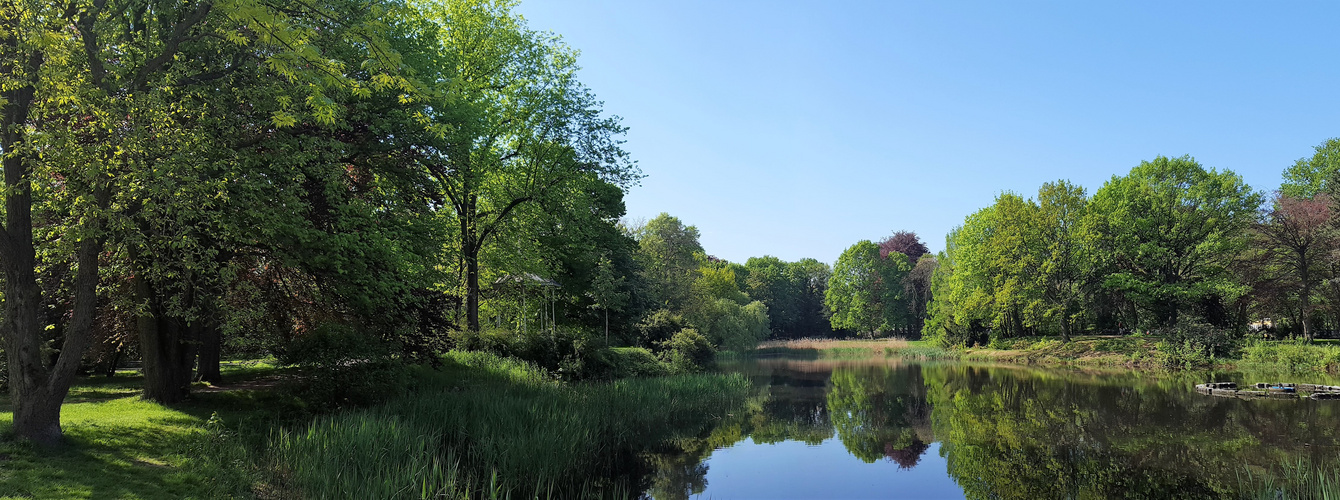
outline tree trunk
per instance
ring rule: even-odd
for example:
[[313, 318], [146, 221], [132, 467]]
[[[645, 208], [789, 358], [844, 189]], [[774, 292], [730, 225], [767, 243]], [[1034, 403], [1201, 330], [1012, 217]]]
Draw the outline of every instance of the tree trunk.
[[204, 318], [193, 323], [192, 327], [197, 329], [196, 336], [199, 340], [199, 347], [196, 380], [216, 385], [222, 382], [220, 366], [221, 350], [221, 333], [218, 323], [209, 318]]
[[[59, 355], [49, 367], [42, 353], [47, 334], [42, 315], [42, 290], [36, 279], [36, 255], [33, 239], [31, 168], [32, 154], [25, 152], [25, 134], [36, 89], [30, 83], [3, 89], [0, 117], [0, 148], [5, 154], [2, 161], [6, 194], [4, 227], [0, 229], [0, 262], [5, 276], [3, 306], [4, 317], [0, 327], [7, 357], [11, 400], [13, 407], [13, 432], [18, 439], [34, 442], [40, 446], [54, 446], [61, 441], [60, 410], [84, 352], [91, 341], [90, 334], [96, 309], [96, 287], [98, 280], [98, 257], [102, 247], [100, 218], [90, 219], [92, 237], [81, 239], [76, 246], [77, 273], [75, 278], [73, 307]], [[7, 21], [4, 27], [8, 35], [0, 42], [12, 55], [18, 55], [18, 27]], [[44, 62], [43, 53], [35, 52], [20, 64], [24, 73], [36, 76]], [[101, 207], [107, 207], [111, 195], [105, 188], [94, 191], [95, 202]], [[7, 74], [16, 74], [17, 67], [0, 68]]]
[[105, 374], [109, 379], [114, 377], [124, 351], [124, 345], [118, 345], [113, 354], [106, 368]]
[[480, 327], [479, 322], [479, 306], [480, 298], [478, 252], [478, 248], [471, 248], [470, 251], [466, 252], [464, 257], [466, 261], [466, 284], [467, 288], [466, 293], [467, 327], [469, 331], [479, 331]]
[[1304, 337], [1308, 343], [1312, 343], [1314, 339], [1314, 333], [1311, 324], [1310, 314], [1311, 304], [1311, 290], [1312, 292], [1310, 271], [1307, 260], [1303, 252], [1300, 252], [1299, 258], [1300, 266], [1300, 273], [1302, 288], [1300, 297], [1302, 316], [1301, 320]]
[[479, 281], [479, 257], [480, 247], [477, 223], [476, 201], [473, 195], [469, 195], [460, 215], [462, 257], [464, 261], [466, 285], [466, 303], [467, 325], [468, 331], [476, 332], [480, 330], [479, 317], [480, 294]]
[[139, 273], [134, 279], [136, 300], [145, 304], [144, 312], [135, 319], [141, 343], [141, 351], [143, 360], [144, 394], [145, 399], [162, 403], [175, 403], [183, 401], [189, 394], [196, 343], [191, 336], [191, 331], [181, 319], [166, 314], [152, 284]]

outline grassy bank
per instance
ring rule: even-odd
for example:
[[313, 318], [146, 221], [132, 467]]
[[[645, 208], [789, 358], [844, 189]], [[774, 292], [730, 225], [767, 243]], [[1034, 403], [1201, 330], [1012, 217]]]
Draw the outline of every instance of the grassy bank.
[[936, 360], [941, 359], [956, 359], [960, 357], [960, 353], [938, 347], [927, 341], [908, 341], [897, 339], [853, 340], [831, 339], [796, 339], [762, 342], [756, 350], [743, 353], [735, 352], [724, 352], [719, 354], [719, 359], [783, 355], [804, 359], [867, 359], [873, 357], [895, 357], [909, 359]]
[[[137, 374], [123, 372], [115, 378], [85, 378], [73, 387], [62, 409], [62, 425], [68, 445], [56, 451], [39, 450], [6, 437], [0, 440], [0, 497], [31, 498], [131, 498], [158, 499], [238, 497], [251, 496], [256, 476], [247, 447], [236, 431], [243, 426], [265, 426], [279, 417], [277, 411], [292, 407], [281, 393], [266, 390], [218, 391], [202, 386], [189, 403], [169, 407], [141, 400], [138, 395], [144, 381]], [[223, 367], [224, 376], [238, 386], [264, 387], [286, 372], [267, 365], [230, 363]], [[8, 435], [13, 416], [7, 397], [0, 401], [0, 433]], [[223, 426], [224, 421], [233, 423], [234, 430]]]
[[[198, 387], [190, 402], [169, 407], [141, 400], [137, 395], [143, 380], [136, 375], [80, 380], [63, 408], [62, 422], [69, 444], [55, 452], [0, 439], [0, 497], [49, 498], [508, 498], [616, 496], [642, 491], [643, 451], [671, 439], [700, 435], [744, 401], [749, 386], [743, 378], [714, 375], [691, 375], [591, 383], [562, 383], [535, 366], [483, 353], [449, 353], [440, 368], [415, 367], [399, 396], [373, 407], [327, 415], [283, 383], [293, 377], [290, 372], [263, 365], [226, 367], [225, 376], [233, 390]], [[13, 414], [0, 412], [0, 433], [8, 430]]]
[[1054, 366], [1118, 367], [1160, 369], [1190, 367], [1263, 370], [1285, 373], [1340, 373], [1340, 342], [1325, 339], [1312, 344], [1289, 341], [1246, 341], [1229, 357], [1211, 358], [1185, 346], [1173, 345], [1156, 336], [1077, 336], [1067, 343], [1055, 337], [1029, 337], [995, 341], [988, 347], [944, 349], [928, 341], [906, 341], [895, 339], [858, 340], [808, 339], [765, 342], [749, 354], [723, 353], [724, 357], [785, 355], [807, 359], [865, 359], [875, 357], [895, 357], [909, 359], [957, 359], [988, 362]]

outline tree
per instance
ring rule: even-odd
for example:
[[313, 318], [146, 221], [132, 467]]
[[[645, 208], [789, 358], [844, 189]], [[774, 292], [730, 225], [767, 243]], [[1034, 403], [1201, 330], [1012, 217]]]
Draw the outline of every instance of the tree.
[[1320, 193], [1326, 193], [1334, 198], [1337, 194], [1336, 189], [1340, 174], [1340, 138], [1331, 138], [1314, 148], [1315, 152], [1312, 157], [1299, 159], [1283, 173], [1284, 181], [1280, 189], [1280, 194], [1297, 199], [1309, 199]]
[[685, 226], [678, 218], [662, 213], [634, 231], [638, 240], [644, 262], [643, 266], [647, 281], [658, 304], [673, 309], [680, 309], [687, 303], [699, 266], [696, 255], [702, 254], [703, 249], [698, 240], [699, 232], [695, 226]]
[[1089, 282], [1089, 271], [1083, 227], [1088, 201], [1083, 188], [1062, 180], [1052, 183], [1045, 183], [1038, 191], [1037, 208], [1036, 249], [1042, 253], [1035, 261], [1039, 263], [1036, 276], [1039, 281], [1042, 301], [1040, 315], [1044, 321], [1057, 322], [1064, 341], [1069, 341]]
[[905, 258], [896, 257], [883, 258], [877, 245], [867, 240], [863, 240], [848, 248], [839, 258], [833, 269], [825, 294], [825, 303], [831, 313], [831, 323], [834, 329], [847, 329], [868, 334], [872, 337], [878, 332], [887, 330], [901, 319], [906, 305], [901, 303], [902, 279], [912, 268]]
[[912, 327], [914, 333], [919, 337], [922, 333], [927, 316], [927, 309], [932, 297], [932, 278], [937, 265], [935, 256], [928, 254], [923, 254], [909, 273], [903, 283], [904, 293], [908, 300], [909, 310], [913, 322]]
[[915, 232], [901, 230], [895, 232], [891, 235], [878, 243], [881, 257], [887, 257], [890, 253], [895, 252], [905, 255], [913, 265], [923, 255], [929, 253], [928, 249]]
[[441, 56], [451, 63], [450, 72], [436, 82], [441, 106], [434, 106], [429, 119], [442, 134], [441, 140], [421, 148], [454, 215], [465, 291], [466, 327], [471, 331], [479, 329], [480, 281], [480, 253], [512, 220], [520, 208], [533, 204], [548, 210], [568, 210], [559, 194], [572, 182], [584, 182], [591, 174], [615, 185], [628, 186], [640, 176], [620, 146], [619, 136], [625, 131], [617, 118], [601, 117], [600, 101], [576, 79], [576, 54], [555, 37], [529, 29], [521, 18], [510, 11], [515, 1], [459, 1], [431, 5], [427, 12], [441, 27]]
[[792, 270], [789, 264], [774, 256], [752, 257], [747, 260], [745, 266], [747, 273], [745, 290], [750, 297], [761, 301], [768, 307], [771, 329], [775, 335], [783, 337], [793, 337], [800, 333], [800, 314], [803, 286], [799, 278]]
[[788, 272], [800, 290], [796, 306], [797, 310], [797, 327], [796, 334], [800, 336], [831, 336], [832, 328], [825, 302], [827, 286], [833, 271], [829, 265], [812, 258], [806, 258], [787, 265]]
[[1170, 158], [1160, 156], [1151, 161], [1143, 162], [1124, 177], [1114, 176], [1096, 192], [1091, 202], [1089, 224], [1095, 236], [1094, 247], [1103, 254], [1104, 286], [1125, 296], [1150, 315], [1146, 323], [1152, 326], [1172, 326], [1180, 314], [1192, 313], [1221, 326], [1227, 321], [1221, 306], [1246, 291], [1228, 271], [1231, 259], [1244, 247], [1248, 228], [1256, 216], [1262, 198], [1231, 171], [1207, 170], [1189, 156]]
[[1314, 336], [1314, 329], [1311, 325], [1312, 301], [1313, 290], [1322, 277], [1325, 263], [1335, 246], [1335, 234], [1332, 218], [1330, 196], [1320, 192], [1310, 199], [1295, 198], [1278, 192], [1272, 208], [1262, 213], [1261, 221], [1256, 225], [1256, 230], [1262, 239], [1263, 246], [1280, 268], [1286, 269], [1296, 285], [1301, 324], [1304, 336], [1310, 343]]

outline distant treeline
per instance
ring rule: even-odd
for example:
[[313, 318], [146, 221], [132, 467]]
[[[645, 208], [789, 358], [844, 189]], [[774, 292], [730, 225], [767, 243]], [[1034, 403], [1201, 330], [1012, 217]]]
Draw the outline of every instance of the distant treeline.
[[932, 281], [927, 334], [951, 344], [987, 343], [990, 339], [1034, 335], [1070, 335], [1083, 332], [1120, 333], [1163, 331], [1209, 346], [1220, 343], [1213, 337], [1236, 336], [1248, 330], [1300, 335], [1310, 340], [1319, 332], [1333, 332], [1340, 324], [1340, 265], [1335, 200], [1340, 181], [1340, 139], [1330, 139], [1284, 172], [1284, 183], [1271, 194], [1255, 191], [1233, 172], [1207, 169], [1189, 157], [1158, 157], [1108, 181], [1092, 195], [1065, 180], [1044, 184], [1033, 199], [1007, 192], [998, 196], [994, 204], [975, 213], [949, 234]]

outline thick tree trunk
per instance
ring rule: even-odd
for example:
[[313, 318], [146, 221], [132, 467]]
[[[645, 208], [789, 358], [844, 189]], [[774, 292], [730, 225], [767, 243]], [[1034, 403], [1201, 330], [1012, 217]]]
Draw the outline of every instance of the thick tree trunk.
[[[31, 170], [33, 158], [24, 151], [25, 128], [35, 93], [33, 85], [20, 85], [3, 91], [3, 109], [0, 124], [0, 149], [6, 153], [2, 161], [6, 193], [4, 227], [0, 229], [0, 264], [5, 276], [2, 333], [8, 364], [11, 401], [13, 406], [13, 431], [18, 439], [30, 441], [42, 446], [53, 446], [61, 441], [60, 410], [83, 354], [89, 344], [96, 304], [96, 287], [98, 279], [98, 257], [101, 247], [99, 219], [91, 219], [93, 236], [79, 241], [76, 248], [77, 273], [75, 278], [73, 307], [59, 354], [50, 366], [41, 351], [47, 335], [42, 315], [42, 290], [36, 279], [36, 255], [33, 239]], [[36, 75], [43, 64], [43, 55], [37, 51], [22, 63], [27, 74]], [[1, 42], [10, 52], [18, 53], [17, 27], [6, 23], [7, 37]], [[108, 190], [99, 189], [93, 194], [99, 207], [106, 207], [110, 198]], [[9, 73], [14, 68], [0, 68]]]
[[152, 284], [140, 274], [134, 277], [136, 300], [145, 304], [144, 313], [135, 318], [140, 339], [144, 378], [144, 398], [161, 403], [180, 403], [188, 396], [196, 350], [196, 342], [191, 336], [191, 329], [180, 319], [166, 314]]
[[197, 329], [196, 336], [199, 340], [199, 349], [197, 365], [196, 380], [218, 385], [222, 382], [220, 367], [221, 349], [221, 333], [217, 322], [207, 319], [202, 319], [193, 324], [193, 328]]
[[64, 390], [57, 399], [47, 388], [51, 377], [41, 351], [45, 330], [40, 320], [41, 293], [30, 264], [20, 264], [6, 259], [4, 323], [11, 399], [14, 403], [14, 432], [19, 437], [43, 445], [57, 444], [62, 436], [59, 420], [60, 405], [64, 396]]

